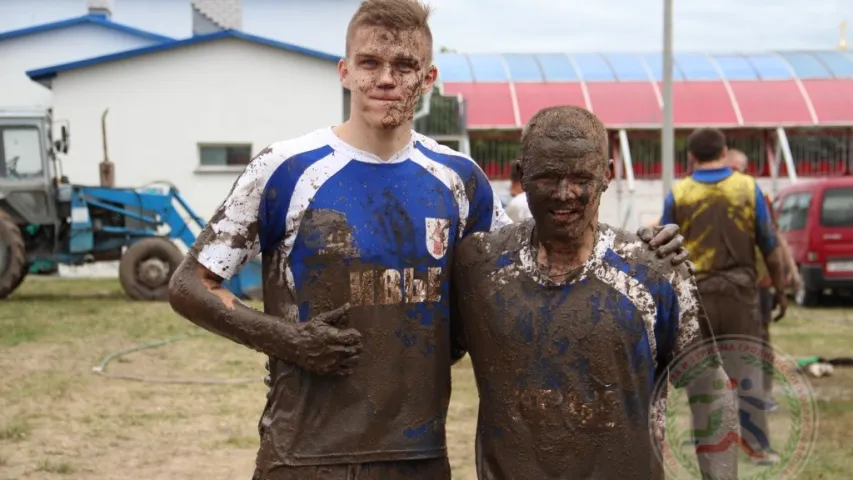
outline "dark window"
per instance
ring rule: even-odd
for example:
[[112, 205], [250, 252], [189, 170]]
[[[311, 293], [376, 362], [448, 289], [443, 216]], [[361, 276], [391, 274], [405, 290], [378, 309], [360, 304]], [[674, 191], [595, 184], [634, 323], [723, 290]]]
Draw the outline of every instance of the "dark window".
[[251, 145], [204, 145], [200, 147], [200, 164], [203, 166], [240, 166], [247, 165], [250, 161], [252, 157], [251, 152]]
[[811, 193], [795, 193], [786, 197], [781, 201], [778, 219], [779, 227], [779, 231], [799, 230], [805, 228], [808, 214], [808, 210], [812, 197]]
[[828, 227], [853, 227], [853, 188], [833, 188], [825, 191], [821, 208], [821, 225]]

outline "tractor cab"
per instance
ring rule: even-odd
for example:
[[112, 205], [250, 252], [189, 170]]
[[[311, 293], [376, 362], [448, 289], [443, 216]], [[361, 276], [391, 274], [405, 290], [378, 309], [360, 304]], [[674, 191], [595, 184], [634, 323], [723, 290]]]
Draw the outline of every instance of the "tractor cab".
[[67, 152], [68, 142], [67, 128], [63, 126], [61, 138], [54, 142], [52, 138], [51, 111], [0, 111], [0, 209], [20, 224], [33, 225], [54, 225], [58, 222], [59, 214], [56, 210], [56, 198], [59, 182], [56, 178], [57, 152]]

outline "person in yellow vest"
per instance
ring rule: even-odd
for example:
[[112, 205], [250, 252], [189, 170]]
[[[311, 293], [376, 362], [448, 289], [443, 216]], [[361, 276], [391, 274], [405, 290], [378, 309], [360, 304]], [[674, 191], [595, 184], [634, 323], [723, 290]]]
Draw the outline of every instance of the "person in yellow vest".
[[[728, 166], [726, 137], [719, 129], [705, 128], [694, 131], [688, 138], [689, 157], [694, 169], [690, 176], [676, 184], [665, 200], [661, 224], [673, 223], [679, 225], [694, 266], [699, 290], [714, 336], [740, 335], [753, 338], [761, 343], [762, 330], [758, 304], [757, 249], [765, 261], [774, 287], [775, 302], [779, 309], [774, 321], [784, 317], [787, 306], [784, 285], [784, 259], [765, 197], [754, 177], [733, 170]], [[779, 456], [770, 447], [767, 432], [766, 405], [759, 407], [741, 401], [741, 435], [754, 451], [761, 453], [761, 464], [771, 464], [779, 461]], [[752, 370], [734, 357], [724, 365], [728, 376], [737, 381], [739, 397], [753, 397], [755, 390], [747, 392], [754, 385], [763, 384], [763, 378], [749, 378]]]
[[[759, 303], [762, 332], [762, 338], [769, 346], [771, 342], [770, 335], [770, 325], [774, 306], [773, 283], [769, 272], [758, 247], [756, 247], [757, 270], [759, 294]], [[764, 193], [765, 201], [768, 206], [770, 214], [779, 244], [782, 249], [784, 261], [785, 281], [786, 287], [796, 289], [800, 281], [801, 281], [792, 255], [783, 237], [779, 234], [776, 216], [772, 208], [771, 195]], [[728, 165], [732, 170], [746, 174], [748, 158], [743, 151], [736, 149], [728, 149]], [[765, 372], [764, 385], [768, 400], [772, 404], [771, 411], [777, 409], [777, 404], [772, 398], [772, 373]], [[768, 354], [772, 355], [772, 348]]]

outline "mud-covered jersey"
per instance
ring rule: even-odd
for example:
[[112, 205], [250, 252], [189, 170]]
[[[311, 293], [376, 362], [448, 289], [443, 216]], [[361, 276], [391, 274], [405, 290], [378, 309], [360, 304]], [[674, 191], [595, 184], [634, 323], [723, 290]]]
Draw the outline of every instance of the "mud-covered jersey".
[[475, 234], [461, 243], [453, 266], [454, 298], [461, 325], [458, 341], [466, 346], [473, 363], [480, 399], [476, 444], [478, 478], [485, 480], [522, 479], [609, 479], [622, 478], [663, 479], [663, 472], [654, 450], [650, 426], [657, 442], [662, 440], [666, 392], [656, 401], [655, 384], [680, 352], [710, 337], [695, 283], [686, 265], [672, 266], [669, 259], [660, 259], [635, 235], [600, 224], [593, 254], [571, 279], [558, 284], [537, 268], [535, 251], [531, 246], [533, 219], [484, 234]]
[[413, 132], [412, 142], [387, 161], [342, 142], [329, 127], [298, 138], [270, 145], [252, 160], [211, 222], [217, 240], [198, 247], [197, 260], [214, 273], [228, 279], [255, 256], [262, 253], [265, 312], [283, 318], [298, 312], [300, 322], [351, 302], [347, 323], [363, 335], [364, 350], [353, 375], [343, 377], [316, 375], [274, 358], [270, 358], [270, 391], [260, 424], [261, 440], [259, 463], [266, 470], [282, 465], [308, 465], [432, 458], [446, 455], [444, 424], [450, 395], [449, 263], [458, 241], [473, 232], [486, 231], [510, 223], [483, 171], [472, 159]]

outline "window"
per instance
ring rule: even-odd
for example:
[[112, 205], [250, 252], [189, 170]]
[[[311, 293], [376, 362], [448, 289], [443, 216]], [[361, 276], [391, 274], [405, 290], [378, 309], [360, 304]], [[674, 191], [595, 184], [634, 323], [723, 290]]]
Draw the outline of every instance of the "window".
[[828, 227], [853, 227], [853, 188], [834, 188], [825, 190], [821, 210], [821, 225]]
[[203, 166], [244, 166], [248, 164], [252, 158], [251, 145], [200, 145], [200, 164]]
[[811, 193], [795, 193], [784, 198], [781, 202], [781, 206], [778, 221], [780, 231], [799, 230], [805, 228], [809, 206], [812, 197]]
[[1, 129], [0, 142], [0, 178], [17, 179], [37, 178], [44, 175], [42, 157], [40, 133], [38, 129], [33, 127], [12, 127]]

